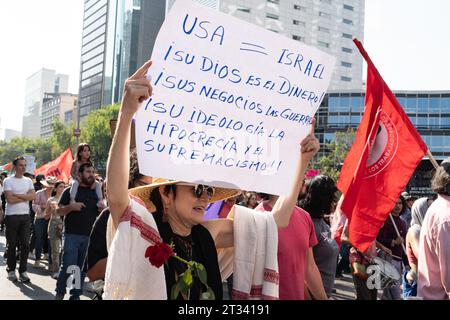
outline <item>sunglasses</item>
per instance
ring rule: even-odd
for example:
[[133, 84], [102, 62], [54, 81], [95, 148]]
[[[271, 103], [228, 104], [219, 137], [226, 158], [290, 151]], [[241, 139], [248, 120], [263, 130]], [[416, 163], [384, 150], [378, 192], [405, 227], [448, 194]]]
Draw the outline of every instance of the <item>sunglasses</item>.
[[192, 191], [194, 196], [199, 199], [199, 197], [200, 199], [205, 191], [209, 199], [213, 197], [215, 192], [215, 188], [213, 187], [201, 184], [190, 184], [180, 183], [176, 185], [184, 186], [188, 186], [192, 187]]

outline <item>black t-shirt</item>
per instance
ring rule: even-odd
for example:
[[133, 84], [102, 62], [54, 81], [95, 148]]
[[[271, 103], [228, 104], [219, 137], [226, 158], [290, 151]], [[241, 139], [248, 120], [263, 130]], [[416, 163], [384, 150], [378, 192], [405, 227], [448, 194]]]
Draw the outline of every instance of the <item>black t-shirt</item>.
[[[73, 211], [66, 215], [64, 219], [65, 233], [67, 234], [82, 235], [89, 236], [93, 225], [98, 215], [98, 209], [97, 205], [98, 199], [95, 189], [79, 186], [75, 199], [76, 202], [84, 203], [85, 207], [80, 210], [82, 211]], [[64, 190], [64, 191], [60, 199], [59, 204], [65, 206], [70, 205], [70, 186]]]
[[84, 271], [86, 272], [90, 269], [99, 261], [108, 257], [107, 244], [106, 236], [107, 230], [107, 224], [110, 213], [109, 208], [105, 208], [102, 212], [97, 218], [93, 226], [92, 231], [90, 235], [89, 244], [84, 267]]
[[[174, 239], [175, 248], [175, 252], [185, 259], [202, 263], [207, 271], [207, 281], [208, 285], [214, 292], [216, 300], [223, 300], [223, 293], [222, 283], [218, 261], [217, 252], [214, 241], [207, 229], [201, 225], [196, 225], [192, 227], [191, 233], [191, 237], [181, 237], [174, 235], [169, 223], [163, 221], [161, 212], [155, 212], [153, 216], [158, 227], [159, 232], [164, 242], [170, 244]], [[164, 265], [166, 283], [167, 295], [171, 300], [171, 290], [175, 282], [175, 274], [186, 271], [186, 265], [173, 258], [168, 260], [168, 263]], [[190, 300], [199, 300], [200, 294], [205, 288], [198, 279], [194, 279], [194, 282], [190, 290]], [[190, 241], [192, 246], [191, 257], [186, 256], [186, 251], [181, 249], [180, 244], [186, 240]], [[182, 299], [180, 294], [177, 299]]]

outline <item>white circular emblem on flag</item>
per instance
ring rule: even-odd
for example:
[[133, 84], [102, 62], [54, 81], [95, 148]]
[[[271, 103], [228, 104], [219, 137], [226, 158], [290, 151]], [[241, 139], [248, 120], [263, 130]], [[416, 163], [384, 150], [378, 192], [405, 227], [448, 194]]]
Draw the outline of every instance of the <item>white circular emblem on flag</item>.
[[383, 171], [390, 163], [393, 159], [398, 149], [398, 133], [396, 128], [390, 117], [383, 111], [381, 111], [378, 131], [374, 139], [371, 144], [370, 153], [366, 167], [366, 173], [365, 178], [373, 177]]

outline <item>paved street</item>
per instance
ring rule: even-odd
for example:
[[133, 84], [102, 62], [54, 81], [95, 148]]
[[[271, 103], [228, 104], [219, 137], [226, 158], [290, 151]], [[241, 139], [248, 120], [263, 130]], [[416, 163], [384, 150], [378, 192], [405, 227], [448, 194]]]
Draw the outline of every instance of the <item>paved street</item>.
[[[6, 277], [7, 274], [6, 269], [6, 259], [3, 257], [5, 249], [6, 241], [4, 233], [0, 233], [0, 300], [53, 300], [54, 298], [56, 284], [56, 280], [51, 278], [51, 273], [47, 271], [48, 264], [46, 260], [43, 261], [45, 268], [41, 268], [37, 269], [33, 267], [34, 259], [28, 259], [28, 268], [27, 272], [32, 282], [25, 284], [18, 282], [11, 282]], [[84, 292], [86, 293], [80, 298], [83, 300], [89, 300], [92, 294]], [[69, 297], [67, 293], [65, 299]], [[18, 274], [17, 269], [16, 272]]]
[[[27, 273], [31, 279], [31, 283], [25, 284], [18, 282], [14, 283], [6, 279], [6, 261], [3, 257], [5, 249], [6, 241], [4, 233], [0, 233], [0, 300], [53, 300], [56, 281], [50, 277], [51, 273], [47, 271], [47, 261], [43, 261], [46, 268], [37, 269], [33, 267], [34, 259], [29, 259]], [[355, 299], [353, 283], [350, 275], [346, 274], [344, 277], [336, 280], [336, 293], [332, 296], [336, 300], [351, 300]], [[93, 294], [85, 291], [84, 295], [80, 298], [83, 300], [90, 300]], [[64, 298], [68, 300], [68, 295]]]
[[336, 293], [333, 294], [333, 299], [336, 300], [352, 300], [356, 299], [356, 295], [354, 290], [354, 286], [352, 278], [350, 274], [344, 274], [342, 278], [339, 278], [335, 280], [335, 285]]

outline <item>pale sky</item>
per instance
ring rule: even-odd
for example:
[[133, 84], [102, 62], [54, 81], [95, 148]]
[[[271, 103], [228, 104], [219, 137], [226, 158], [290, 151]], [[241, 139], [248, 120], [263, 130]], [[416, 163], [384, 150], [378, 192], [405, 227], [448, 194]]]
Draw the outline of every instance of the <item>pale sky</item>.
[[[24, 105], [25, 79], [43, 67], [69, 75], [69, 92], [78, 94], [78, 86], [83, 6], [83, 0], [23, 0], [21, 1], [0, 1], [0, 28], [1, 32], [0, 69], [0, 127], [21, 130]], [[450, 19], [448, 15], [450, 11], [450, 0], [366, 0], [366, 11], [364, 44], [366, 49], [383, 77], [392, 90], [450, 90]]]

